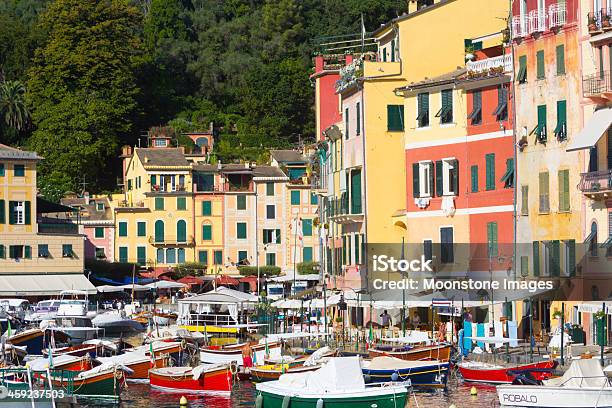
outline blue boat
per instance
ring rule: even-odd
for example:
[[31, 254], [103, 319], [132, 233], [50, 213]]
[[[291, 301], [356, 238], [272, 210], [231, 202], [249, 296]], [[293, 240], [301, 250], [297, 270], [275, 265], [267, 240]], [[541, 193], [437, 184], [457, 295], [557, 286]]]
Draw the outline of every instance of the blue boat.
[[27, 346], [26, 350], [29, 355], [42, 355], [42, 352], [44, 340], [44, 330], [33, 328], [35, 329], [28, 329], [17, 333], [8, 338], [8, 343], [9, 343], [15, 346]]
[[412, 386], [433, 387], [445, 387], [448, 377], [450, 363], [433, 360], [413, 361], [407, 361], [392, 357], [376, 357], [369, 361], [364, 361], [362, 367], [362, 371], [367, 382], [375, 383], [386, 382], [405, 382], [409, 380]]

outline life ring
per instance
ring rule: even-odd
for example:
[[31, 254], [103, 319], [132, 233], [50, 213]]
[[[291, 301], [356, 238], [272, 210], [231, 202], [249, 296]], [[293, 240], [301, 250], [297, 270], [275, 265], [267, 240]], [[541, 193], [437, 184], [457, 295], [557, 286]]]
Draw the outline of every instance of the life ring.
[[236, 361], [232, 361], [229, 366], [231, 374], [234, 376], [238, 373], [238, 365]]

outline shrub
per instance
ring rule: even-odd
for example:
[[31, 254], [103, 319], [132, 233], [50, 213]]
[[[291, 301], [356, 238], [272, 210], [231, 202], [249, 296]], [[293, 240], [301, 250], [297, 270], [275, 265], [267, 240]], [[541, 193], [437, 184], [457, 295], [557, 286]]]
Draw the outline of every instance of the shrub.
[[314, 270], [314, 266], [319, 264], [318, 263], [318, 262], [311, 261], [309, 262], [304, 262], [297, 264], [297, 270], [298, 274], [303, 275], [314, 274], [319, 273]]
[[[265, 265], [267, 266], [259, 266], [259, 273], [262, 278], [263, 275], [274, 276], [278, 276], [281, 271], [280, 267], [276, 266], [271, 266]], [[241, 266], [238, 268], [241, 275], [248, 276], [257, 276], [257, 266]]]

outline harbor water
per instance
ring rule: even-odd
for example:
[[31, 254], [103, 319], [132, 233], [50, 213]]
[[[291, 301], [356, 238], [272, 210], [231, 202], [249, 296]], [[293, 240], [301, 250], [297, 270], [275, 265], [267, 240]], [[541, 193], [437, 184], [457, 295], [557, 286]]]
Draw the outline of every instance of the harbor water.
[[[117, 405], [121, 407], [146, 408], [150, 407], [161, 408], [179, 408], [179, 399], [184, 395], [188, 400], [189, 408], [254, 408], [256, 392], [253, 382], [236, 382], [230, 397], [207, 395], [192, 395], [181, 393], [171, 393], [153, 390], [148, 384], [136, 383], [129, 383], [127, 389], [122, 395], [121, 402]], [[499, 406], [494, 386], [482, 385], [475, 385], [478, 392], [476, 396], [469, 395], [473, 384], [465, 383], [452, 379], [446, 389], [419, 390], [414, 393], [406, 407], [414, 408], [436, 408], [449, 407], [452, 403], [458, 408], [485, 407], [494, 407]], [[84, 407], [101, 407], [100, 401], [93, 403], [80, 405]]]

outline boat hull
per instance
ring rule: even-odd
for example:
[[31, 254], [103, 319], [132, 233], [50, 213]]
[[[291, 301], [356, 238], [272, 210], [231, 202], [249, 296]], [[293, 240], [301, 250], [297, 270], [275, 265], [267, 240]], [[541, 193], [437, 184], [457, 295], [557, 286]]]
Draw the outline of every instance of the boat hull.
[[[531, 373], [536, 380], [542, 380], [550, 378], [551, 372], [544, 372], [536, 370], [551, 370], [555, 367], [556, 363], [552, 361], [544, 361], [536, 363], [521, 365], [510, 367], [479, 368], [460, 363], [458, 366], [459, 370], [465, 381], [472, 382], [484, 382], [498, 384], [511, 384], [516, 375], [511, 371], [527, 371]], [[531, 369], [536, 371], [528, 371]]]
[[413, 367], [409, 368], [384, 370], [363, 368], [362, 370], [363, 374], [369, 376], [370, 381], [374, 383], [385, 382], [392, 382], [395, 373], [398, 378], [394, 381], [405, 381], [410, 380], [411, 386], [436, 387], [445, 387], [448, 378], [449, 364], [448, 363], [433, 364], [420, 367]]
[[327, 395], [315, 396], [289, 396], [290, 400], [289, 405], [283, 405], [285, 395], [272, 393], [264, 391], [260, 392], [263, 398], [262, 408], [282, 408], [288, 406], [292, 408], [316, 408], [318, 399], [323, 399], [323, 406], [327, 408], [369, 408], [373, 407], [382, 408], [397, 408], [404, 407], [406, 403], [407, 390], [399, 393], [387, 393], [382, 395], [378, 395], [371, 393], [365, 395], [353, 394], [347, 394], [340, 396], [331, 396]]
[[433, 345], [431, 346], [422, 346], [406, 351], [389, 351], [372, 348], [368, 352], [370, 358], [388, 356], [410, 361], [425, 360], [435, 360], [445, 362], [450, 361], [451, 351], [451, 345]]
[[504, 385], [497, 386], [497, 391], [500, 404], [504, 406], [529, 407], [538, 407], [547, 408], [551, 407], [562, 408], [582, 408], [603, 407], [612, 407], [612, 388], [607, 387], [603, 389], [594, 387], [586, 388], [562, 387], [530, 386]]
[[194, 379], [190, 371], [180, 375], [165, 372], [162, 370], [152, 370], [149, 372], [150, 384], [153, 387], [159, 389], [195, 393], [218, 392], [230, 393], [232, 384], [232, 376], [228, 365], [217, 369], [202, 373], [198, 379]]
[[200, 351], [200, 362], [208, 364], [229, 364], [233, 362], [240, 366], [244, 364], [242, 350], [240, 349], [224, 350], [222, 349], [218, 350], [206, 348], [202, 348]]
[[10, 337], [11, 338], [7, 341], [15, 346], [27, 346], [26, 350], [28, 354], [33, 355], [41, 355], [43, 347], [44, 339], [44, 331], [39, 329], [32, 329], [24, 332], [18, 333]]
[[115, 399], [119, 397], [124, 387], [125, 381], [121, 378], [116, 378], [114, 371], [97, 374], [84, 379], [74, 378], [71, 385], [70, 377], [62, 377], [52, 376], [53, 387], [65, 389], [70, 394], [85, 397], [110, 398]]
[[284, 370], [281, 365], [277, 364], [278, 365], [267, 366], [251, 367], [249, 370], [251, 376], [251, 380], [255, 382], [260, 382], [278, 380], [281, 375], [283, 374], [308, 372], [316, 370], [320, 368], [320, 365], [308, 366], [300, 366], [292, 367], [286, 364]]

